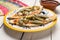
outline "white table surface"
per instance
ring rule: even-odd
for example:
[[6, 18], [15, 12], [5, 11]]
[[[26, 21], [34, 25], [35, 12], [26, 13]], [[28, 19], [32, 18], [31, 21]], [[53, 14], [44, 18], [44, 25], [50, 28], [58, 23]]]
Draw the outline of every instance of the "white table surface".
[[[51, 40], [51, 36], [52, 36], [52, 40], [60, 40], [60, 7], [59, 5], [56, 9], [56, 11], [55, 11], [57, 15], [58, 21], [57, 19], [57, 24], [52, 28], [52, 32], [51, 34], [51, 29], [41, 32], [31, 33], [25, 33], [22, 40]], [[17, 32], [5, 27], [4, 25], [1, 29], [0, 27], [0, 40], [19, 40], [21, 36], [22, 32]], [[29, 5], [29, 6], [33, 6], [35, 0], [20, 0], [23, 2]], [[0, 26], [3, 22], [3, 17], [0, 17]], [[39, 0], [37, 0], [36, 5], [39, 5]], [[58, 1], [59, 1], [60, 0], [58, 0]]]

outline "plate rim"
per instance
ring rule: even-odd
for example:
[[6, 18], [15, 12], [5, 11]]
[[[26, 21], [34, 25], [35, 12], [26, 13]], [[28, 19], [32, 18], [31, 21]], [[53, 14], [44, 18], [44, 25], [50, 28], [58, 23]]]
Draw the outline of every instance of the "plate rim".
[[[21, 32], [38, 32], [50, 29], [51, 28], [56, 24], [57, 20], [57, 19], [54, 21], [53, 22], [50, 26], [49, 24], [48, 27], [41, 28], [33, 30], [24, 30], [19, 28], [19, 29], [11, 26], [11, 25], [7, 23], [6, 18], [6, 17], [10, 12], [14, 12], [12, 11], [8, 12], [4, 17], [4, 18], [3, 22], [5, 26], [13, 30]], [[50, 11], [55, 15], [56, 15], [55, 12], [52, 11], [48, 9], [44, 8], [45, 9]]]

